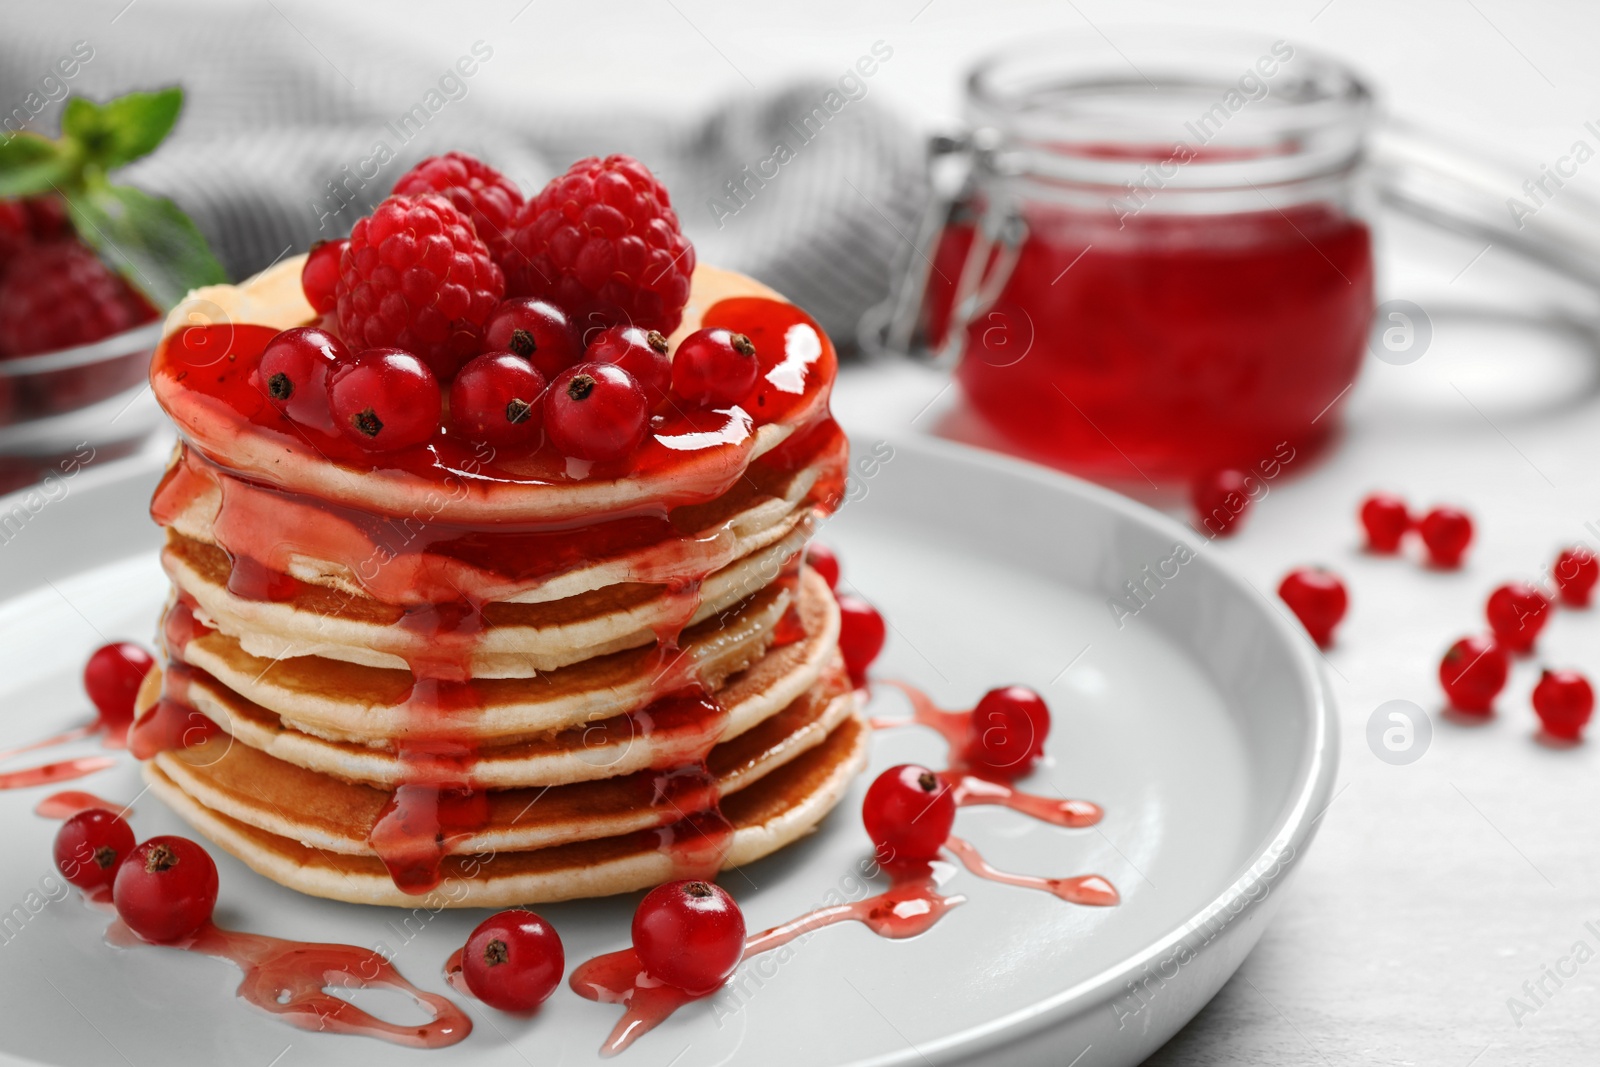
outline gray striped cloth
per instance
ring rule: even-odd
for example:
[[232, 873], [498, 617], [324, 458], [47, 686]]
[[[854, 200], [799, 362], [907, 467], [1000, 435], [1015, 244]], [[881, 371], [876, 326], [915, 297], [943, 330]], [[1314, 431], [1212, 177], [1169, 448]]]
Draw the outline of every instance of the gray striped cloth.
[[[235, 10], [142, 0], [122, 12], [76, 4], [35, 5], [0, 38], [0, 121], [54, 136], [66, 90], [102, 99], [133, 89], [183, 84], [188, 100], [178, 128], [157, 153], [127, 169], [118, 179], [173, 198], [196, 220], [232, 277], [242, 278], [319, 239], [343, 236], [416, 160], [454, 148], [473, 153], [500, 168], [530, 194], [581, 155], [627, 152], [641, 159], [664, 181], [702, 261], [752, 274], [809, 309], [843, 350], [852, 349], [860, 315], [887, 295], [891, 272], [926, 198], [922, 136], [865, 90], [829, 97], [838, 83], [820, 80], [730, 101], [709, 115], [664, 121], [656, 115], [531, 106], [507, 108], [472, 90], [472, 74], [513, 57], [463, 41], [458, 67], [381, 50], [319, 23], [315, 46], [274, 7]], [[85, 47], [94, 51], [69, 80], [60, 77], [58, 61]], [[394, 155], [387, 163], [373, 153], [379, 141]], [[783, 163], [772, 162], [780, 143], [789, 150]]]

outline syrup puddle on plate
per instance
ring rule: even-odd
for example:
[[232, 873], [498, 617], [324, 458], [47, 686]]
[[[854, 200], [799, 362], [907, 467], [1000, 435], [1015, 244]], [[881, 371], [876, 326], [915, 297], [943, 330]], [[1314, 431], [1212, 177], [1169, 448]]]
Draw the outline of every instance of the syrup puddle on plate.
[[[366, 1036], [414, 1048], [440, 1048], [460, 1042], [472, 1031], [470, 1019], [452, 1001], [414, 986], [379, 952], [353, 945], [303, 942], [222, 928], [209, 921], [193, 936], [172, 944], [154, 945], [139, 938], [119, 919], [113, 919], [106, 932], [107, 943], [120, 948], [164, 948], [193, 952], [234, 963], [244, 975], [236, 991], [238, 998], [303, 1030]], [[422, 1024], [397, 1024], [382, 1020], [328, 989], [385, 989], [404, 995], [430, 1016]], [[82, 792], [70, 791], [46, 797], [34, 810], [44, 817], [65, 819], [84, 810], [99, 808], [126, 813], [132, 808]], [[113, 909], [108, 886], [83, 892], [86, 901], [105, 910]]]
[[[888, 865], [882, 868], [892, 881], [888, 890], [860, 901], [821, 908], [747, 938], [741, 962], [782, 947], [807, 934], [846, 921], [860, 922], [882, 938], [903, 939], [925, 933], [966, 897], [939, 893], [930, 863]], [[1103, 817], [1102, 807], [1086, 800], [1058, 799], [1022, 792], [1008, 783], [976, 775], [958, 757], [971, 728], [972, 711], [949, 711], [937, 707], [924, 693], [905, 683], [889, 682], [911, 699], [914, 713], [910, 719], [873, 719], [875, 730], [916, 723], [934, 728], [947, 740], [952, 767], [936, 772], [959, 806], [999, 805], [1052, 825], [1074, 829], [1095, 826]], [[607, 1057], [619, 1053], [686, 1004], [712, 994], [693, 995], [656, 980], [647, 973], [631, 947], [591, 959], [575, 968], [569, 980], [571, 988], [586, 999], [621, 1005], [625, 1012], [599, 1050]], [[1071, 904], [1103, 908], [1120, 904], [1120, 895], [1108, 879], [1096, 873], [1062, 878], [1006, 872], [988, 863], [971, 843], [953, 835], [943, 846], [974, 876], [1002, 884], [1044, 892]]]

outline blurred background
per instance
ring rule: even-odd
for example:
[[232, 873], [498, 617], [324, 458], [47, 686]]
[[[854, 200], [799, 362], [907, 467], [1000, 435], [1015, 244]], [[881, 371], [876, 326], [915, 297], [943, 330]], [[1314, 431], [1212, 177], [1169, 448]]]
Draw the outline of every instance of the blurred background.
[[[964, 345], [946, 327], [971, 240], [1017, 216], [1056, 243], [981, 301], [972, 294], [964, 387], [930, 402], [918, 379], [889, 373], [864, 410], [1053, 463], [1162, 502], [1211, 469], [1249, 466], [1282, 438], [1317, 454], [1350, 415], [1433, 429], [1558, 412], [1595, 386], [1591, 293], [1600, 280], [1600, 211], [1587, 196], [1595, 180], [1569, 157], [1587, 129], [1598, 78], [1580, 54], [1594, 14], [1555, 5], [1416, 3], [1401, 8], [1344, 0], [1281, 4], [879, 2], [740, 5], [684, 0], [653, 3], [416, 5], [204, 4], [113, 0], [12, 13], [0, 54], [7, 128], [53, 134], [65, 91], [99, 97], [181, 83], [188, 97], [173, 137], [117, 179], [174, 200], [197, 222], [228, 275], [238, 280], [318, 240], [341, 236], [418, 158], [455, 148], [480, 154], [531, 193], [578, 155], [626, 150], [663, 178], [703, 261], [752, 273], [810, 309], [844, 350], [917, 347], [953, 366]], [[1221, 89], [1278, 41], [1303, 69], [1320, 55], [1373, 96], [1337, 114], [1316, 111], [1286, 79], [1254, 109], [1216, 144], [1265, 160], [1252, 168], [1191, 166], [1180, 177], [1252, 199], [1243, 209], [1223, 196], [1168, 190], [1130, 242], [1124, 220], [1114, 219], [1128, 257], [1105, 267], [1106, 242], [1066, 284], [1028, 287], [1029, 273], [1054, 275], [1097, 239], [1034, 217], [1039, 182], [1017, 194], [1014, 170], [1076, 188], [1097, 210], [1138, 183], [1143, 156], [1087, 174], [1052, 169], [1096, 137], [1147, 154], [1130, 128], [1111, 129], [1124, 101], [1051, 87], [1090, 70], [1120, 73], [1125, 97], [1152, 90], [1143, 128], [1169, 145], [1216, 96], [1171, 89], [1166, 78], [1189, 76]], [[1225, 256], [1173, 268], [1222, 281], [1226, 296], [1189, 277], [1179, 300], [1105, 303], [1122, 269], [1145, 272], [1177, 243], [1216, 244], [1240, 226], [1175, 235], [1156, 227], [1172, 215], [1243, 211], [1273, 224], [1258, 271], [1322, 270], [1298, 289], [1265, 287]], [[1210, 348], [1166, 352], [1174, 338], [1149, 335], [1137, 357], [1109, 343], [1072, 354], [1059, 336], [1091, 322], [1109, 336], [1221, 301], [1227, 312], [1183, 325], [1227, 335]], [[997, 114], [974, 99], [967, 72], [983, 57], [1024, 68], [1041, 54]], [[1400, 324], [1407, 352], [1374, 352], [1351, 332], [1370, 312], [1380, 302], [1379, 331]], [[1025, 150], [994, 162], [969, 137], [986, 125]], [[1019, 116], [1054, 110], [1066, 125], [1042, 139]], [[1451, 361], [1418, 361], [1437, 335], [1454, 335]], [[1270, 156], [1306, 154], [1299, 177], [1272, 174]], [[1313, 69], [1293, 76], [1312, 93], [1328, 90], [1328, 76]], [[46, 443], [11, 434], [4, 451], [38, 453]], [[1519, 243], [1562, 269], [1531, 273]], [[957, 173], [930, 181], [930, 148]], [[1307, 146], [1323, 135], [1343, 140], [1318, 159]], [[1571, 175], [1528, 188], [1566, 158]], [[1019, 412], [1007, 407], [1020, 392], [1046, 396]], [[1058, 358], [1096, 368], [1062, 379]], [[1504, 358], [1507, 330], [1520, 334], [1516, 362]], [[1225, 445], [1174, 458], [1220, 433]], [[1044, 354], [1012, 370], [1021, 346]], [[85, 56], [65, 79], [59, 61]], [[1233, 368], [1208, 379], [1193, 366]], [[1167, 383], [1156, 399], [1139, 380]], [[1258, 352], [1237, 349], [1253, 330]]]

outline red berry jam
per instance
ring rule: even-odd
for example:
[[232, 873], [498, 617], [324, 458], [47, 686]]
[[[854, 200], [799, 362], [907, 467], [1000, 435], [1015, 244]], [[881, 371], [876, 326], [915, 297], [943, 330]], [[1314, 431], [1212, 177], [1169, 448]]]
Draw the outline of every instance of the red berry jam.
[[[1031, 453], [1088, 475], [1116, 479], [1192, 479], [1220, 468], [1252, 466], [1283, 443], [1312, 452], [1337, 424], [1336, 408], [1360, 367], [1373, 308], [1372, 251], [1368, 226], [1332, 206], [1312, 204], [1243, 214], [1142, 214], [1125, 219], [1036, 203], [1026, 213], [1027, 233], [1018, 260], [994, 307], [970, 323], [957, 377], [972, 406], [994, 429]], [[973, 238], [973, 227], [966, 223], [948, 228], [935, 254], [930, 296], [936, 308], [947, 308]]]

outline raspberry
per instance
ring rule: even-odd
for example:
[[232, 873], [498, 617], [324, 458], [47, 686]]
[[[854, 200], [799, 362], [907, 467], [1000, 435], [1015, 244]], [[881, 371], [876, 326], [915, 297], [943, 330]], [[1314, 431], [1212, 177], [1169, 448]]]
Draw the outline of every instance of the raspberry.
[[155, 318], [155, 310], [86, 246], [76, 241], [55, 241], [22, 249], [0, 277], [0, 353], [10, 356], [31, 355], [95, 342]]
[[414, 195], [434, 192], [444, 196], [462, 213], [469, 217], [479, 238], [489, 250], [491, 257], [505, 272], [509, 272], [512, 259], [517, 257], [510, 242], [515, 216], [524, 205], [524, 197], [515, 184], [495, 169], [465, 153], [452, 152], [424, 160], [398, 180], [392, 195]]
[[504, 293], [504, 278], [466, 217], [441, 196], [389, 197], [369, 217], [357, 221], [340, 264], [340, 278], [336, 289], [338, 321], [342, 337], [352, 349], [397, 347], [421, 357], [441, 379], [448, 379], [462, 363], [482, 350], [483, 324]]
[[602, 159], [591, 157], [577, 162], [524, 206], [517, 219], [513, 240], [517, 255], [509, 282], [510, 293], [546, 298], [565, 309], [584, 333], [593, 327], [629, 324], [669, 334], [680, 324], [695, 263], [694, 250], [682, 232], [665, 189], [643, 165], [629, 156], [615, 155]]

